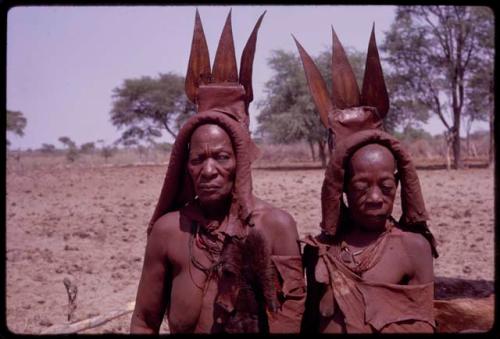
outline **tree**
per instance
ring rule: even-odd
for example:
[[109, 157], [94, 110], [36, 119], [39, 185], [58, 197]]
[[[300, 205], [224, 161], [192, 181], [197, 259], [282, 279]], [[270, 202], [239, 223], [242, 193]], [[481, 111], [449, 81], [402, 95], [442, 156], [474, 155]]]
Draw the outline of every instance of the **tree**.
[[162, 136], [162, 130], [166, 130], [174, 138], [185, 116], [193, 114], [196, 108], [186, 97], [184, 91], [184, 77], [171, 73], [166, 74], [160, 74], [155, 78], [145, 76], [135, 79], [126, 79], [121, 86], [113, 89], [113, 104], [111, 112], [111, 123], [120, 129], [126, 128], [118, 142], [128, 145], [137, 144], [144, 140], [150, 142], [156, 138]]
[[43, 143], [40, 149], [40, 150], [42, 153], [51, 154], [55, 153], [56, 149], [56, 147], [52, 144]]
[[58, 140], [65, 146], [69, 149], [70, 148], [76, 148], [76, 146], [75, 142], [70, 139], [70, 138], [66, 136], [63, 136], [58, 138]]
[[393, 68], [390, 76], [393, 80], [391, 92], [394, 114], [407, 114], [406, 119], [425, 120], [426, 114], [436, 114], [447, 130], [449, 145], [453, 150], [453, 168], [461, 168], [460, 139], [460, 123], [466, 108], [469, 82], [477, 65], [487, 54], [481, 46], [481, 32], [493, 27], [493, 18], [491, 14], [478, 15], [477, 8], [464, 6], [398, 6], [395, 20], [386, 36], [385, 43], [380, 47], [388, 55], [385, 59]]
[[493, 18], [491, 10], [486, 7], [473, 7], [471, 10], [476, 18], [478, 39], [477, 53], [479, 57], [474, 59], [473, 65], [473, 73], [469, 80], [469, 85], [466, 89], [466, 96], [467, 100], [464, 112], [464, 119], [466, 126], [467, 151], [469, 151], [471, 125], [476, 121], [489, 121], [490, 126], [489, 149], [489, 163], [492, 164], [494, 159], [494, 80], [493, 76], [494, 74], [494, 33]]
[[[24, 116], [22, 112], [18, 111], [15, 111], [7, 110], [6, 127], [7, 132], [10, 132], [15, 134], [19, 136], [23, 136], [24, 134], [24, 130], [27, 124], [27, 120]], [[10, 145], [10, 142], [7, 138], [7, 145]]]
[[112, 145], [107, 145], [103, 139], [99, 139], [98, 141], [97, 139], [97, 143], [101, 145], [100, 155], [104, 158], [106, 163], [107, 163], [108, 159], [114, 155], [116, 153], [117, 149]]
[[409, 142], [413, 142], [419, 140], [432, 140], [432, 135], [423, 129], [419, 127], [413, 127], [410, 125], [408, 125], [404, 127], [402, 132], [394, 132], [394, 136], [400, 140], [404, 140]]
[[318, 143], [322, 160], [321, 150], [324, 146], [325, 132], [320, 123], [319, 116], [316, 112], [308, 90], [306, 80], [298, 57], [293, 53], [280, 50], [275, 50], [269, 59], [268, 64], [274, 72], [273, 76], [265, 85], [266, 98], [257, 103], [262, 113], [256, 118], [259, 123], [258, 133], [269, 136], [272, 142], [289, 143], [299, 140], [306, 140], [310, 145], [314, 159], [313, 143]]
[[83, 153], [90, 153], [94, 151], [95, 149], [95, 143], [93, 142], [89, 142], [82, 144], [80, 147], [80, 151]]
[[470, 79], [470, 85], [467, 90], [467, 104], [464, 111], [463, 118], [465, 126], [466, 136], [466, 144], [467, 154], [470, 154], [470, 145], [471, 129], [474, 122], [488, 120], [489, 116], [490, 106], [492, 106], [493, 94], [489, 87], [492, 82], [487, 80], [491, 75], [484, 69], [479, 71]]
[[58, 138], [58, 139], [63, 145], [67, 147], [67, 150], [66, 157], [70, 162], [74, 162], [78, 157], [79, 153], [76, 145], [74, 141], [72, 141], [69, 137], [65, 136], [63, 136]]

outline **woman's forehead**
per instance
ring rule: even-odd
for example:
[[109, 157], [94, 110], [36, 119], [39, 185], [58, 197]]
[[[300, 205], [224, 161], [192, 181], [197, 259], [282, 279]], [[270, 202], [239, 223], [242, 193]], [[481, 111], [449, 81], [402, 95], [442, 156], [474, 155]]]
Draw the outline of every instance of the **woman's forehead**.
[[219, 126], [214, 124], [204, 124], [195, 129], [191, 137], [189, 148], [192, 149], [202, 148], [204, 149], [208, 147], [211, 148], [217, 148], [232, 149], [232, 144], [231, 140], [229, 136], [225, 130]]
[[353, 171], [368, 169], [379, 169], [381, 170], [386, 169], [392, 171], [396, 170], [396, 161], [394, 156], [391, 151], [387, 148], [381, 145], [377, 144], [370, 144], [360, 148], [354, 152], [350, 160], [348, 165], [350, 170]]
[[199, 142], [204, 143], [208, 142], [221, 141], [226, 141], [231, 143], [231, 139], [225, 130], [219, 126], [215, 124], [205, 124], [196, 128], [191, 137], [191, 144]]

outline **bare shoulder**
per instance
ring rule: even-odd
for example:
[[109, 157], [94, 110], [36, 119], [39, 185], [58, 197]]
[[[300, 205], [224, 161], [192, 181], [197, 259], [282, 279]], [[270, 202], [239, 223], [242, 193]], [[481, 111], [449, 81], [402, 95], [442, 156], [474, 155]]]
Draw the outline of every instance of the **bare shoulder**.
[[431, 246], [427, 239], [422, 234], [406, 231], [404, 231], [402, 235], [402, 243], [410, 260], [412, 267], [412, 279], [410, 280], [410, 284], [417, 284], [426, 283], [432, 281], [434, 277], [433, 270], [433, 259]]
[[430, 256], [432, 259], [432, 252], [430, 244], [426, 238], [422, 234], [408, 231], [402, 231], [402, 240], [405, 247], [408, 253], [413, 256]]
[[148, 247], [152, 247], [158, 249], [165, 253], [170, 248], [177, 246], [182, 240], [184, 236], [181, 230], [180, 221], [180, 211], [174, 211], [166, 214], [161, 217], [155, 222], [149, 235], [147, 240], [148, 244]]
[[297, 233], [297, 228], [296, 223], [294, 219], [289, 213], [270, 204], [260, 199], [256, 198], [256, 202], [255, 206], [256, 216], [259, 221], [257, 226], [259, 227], [271, 228], [276, 232]]
[[300, 255], [300, 249], [298, 243], [298, 239], [299, 237], [295, 220], [293, 218], [289, 213], [270, 204], [260, 199], [256, 199], [255, 210], [255, 226], [257, 230], [261, 231], [264, 236], [270, 244], [273, 255]]
[[178, 232], [180, 223], [180, 211], [174, 211], [166, 214], [160, 217], [154, 224], [152, 228], [150, 236], [162, 237], [166, 236], [170, 236]]

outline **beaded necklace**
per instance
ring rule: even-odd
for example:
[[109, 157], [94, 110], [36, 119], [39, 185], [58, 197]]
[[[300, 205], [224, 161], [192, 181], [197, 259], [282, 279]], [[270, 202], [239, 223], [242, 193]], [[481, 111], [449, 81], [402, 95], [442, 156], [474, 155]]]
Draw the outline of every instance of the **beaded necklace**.
[[[201, 228], [198, 222], [192, 222], [189, 243], [189, 249], [190, 263], [205, 274], [206, 278], [206, 282], [213, 278], [215, 274], [217, 274], [222, 263], [221, 258], [221, 254], [224, 247], [225, 241], [224, 242], [225, 237], [219, 232], [215, 232], [219, 226], [217, 222], [217, 228], [212, 222], [206, 231], [202, 226]], [[211, 264], [207, 265], [202, 264], [193, 254], [193, 245], [205, 252], [210, 263]], [[205, 291], [208, 285], [205, 282], [204, 287], [200, 286], [195, 283], [197, 287]], [[191, 264], [189, 268], [191, 274]]]
[[339, 259], [353, 272], [361, 276], [365, 272], [372, 268], [379, 262], [381, 255], [387, 236], [391, 231], [394, 225], [390, 218], [385, 231], [372, 243], [366, 247], [356, 251], [352, 251], [344, 240], [339, 245], [333, 247], [335, 256]]

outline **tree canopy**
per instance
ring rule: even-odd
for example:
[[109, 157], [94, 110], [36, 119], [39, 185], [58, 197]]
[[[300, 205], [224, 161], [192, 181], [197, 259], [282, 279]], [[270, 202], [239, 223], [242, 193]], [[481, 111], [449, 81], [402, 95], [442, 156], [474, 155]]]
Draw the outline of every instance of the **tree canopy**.
[[79, 156], [79, 152], [76, 143], [68, 137], [67, 136], [63, 136], [58, 138], [58, 139], [63, 145], [67, 147], [66, 157], [70, 162], [74, 162]]
[[76, 149], [76, 143], [68, 137], [66, 136], [63, 136], [58, 138], [58, 140], [65, 146], [69, 149], [74, 148], [72, 149]]
[[52, 144], [43, 143], [40, 149], [41, 152], [44, 153], [54, 153], [56, 151], [56, 147]]
[[95, 143], [93, 142], [87, 142], [80, 145], [80, 151], [84, 153], [92, 153], [95, 149]]
[[[388, 76], [391, 80], [389, 88], [393, 113], [408, 122], [415, 121], [425, 121], [430, 114], [436, 114], [446, 128], [453, 151], [455, 168], [460, 167], [460, 124], [465, 112], [471, 112], [469, 108], [473, 85], [473, 79], [481, 64], [486, 65], [492, 60], [492, 43], [489, 38], [493, 33], [493, 14], [488, 8], [461, 6], [398, 6], [395, 20], [386, 36], [385, 41], [381, 48], [387, 55], [386, 60], [390, 65], [392, 70]], [[488, 79], [482, 79], [488, 84]]]
[[[26, 119], [21, 111], [15, 111], [7, 110], [6, 125], [6, 130], [19, 136], [23, 136], [24, 134], [24, 130], [27, 124], [27, 119]], [[7, 145], [10, 145], [10, 142], [7, 138]]]
[[111, 123], [120, 129], [125, 128], [118, 142], [128, 145], [136, 144], [143, 140], [151, 143], [156, 137], [161, 137], [163, 129], [175, 138], [177, 131], [185, 118], [194, 112], [195, 107], [186, 97], [184, 91], [184, 77], [171, 73], [160, 74], [156, 77], [145, 76], [134, 79], [126, 79], [121, 86], [114, 89], [112, 94], [113, 104], [111, 112]]

